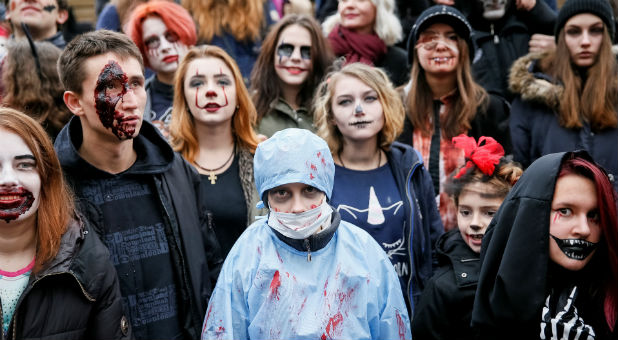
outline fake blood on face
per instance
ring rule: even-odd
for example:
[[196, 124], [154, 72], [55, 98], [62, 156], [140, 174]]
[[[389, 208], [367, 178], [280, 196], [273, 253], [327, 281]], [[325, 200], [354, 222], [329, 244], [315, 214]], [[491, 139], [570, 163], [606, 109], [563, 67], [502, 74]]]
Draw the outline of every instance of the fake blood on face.
[[120, 139], [132, 138], [137, 127], [133, 121], [126, 121], [123, 113], [117, 111], [116, 107], [126, 94], [129, 89], [128, 78], [120, 66], [116, 61], [110, 60], [104, 67], [100, 73], [97, 82], [94, 93], [96, 111], [103, 126], [109, 129]]
[[7, 223], [16, 219], [30, 209], [35, 200], [33, 194], [29, 191], [23, 188], [18, 188], [20, 189], [4, 192], [0, 192], [0, 219], [5, 220]]

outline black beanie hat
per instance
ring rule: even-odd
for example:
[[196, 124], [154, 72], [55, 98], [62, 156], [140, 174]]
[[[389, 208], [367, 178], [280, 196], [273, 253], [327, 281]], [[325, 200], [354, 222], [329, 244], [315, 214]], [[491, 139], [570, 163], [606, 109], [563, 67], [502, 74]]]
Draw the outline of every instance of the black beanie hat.
[[435, 23], [443, 23], [452, 27], [458, 36], [466, 41], [469, 50], [470, 60], [472, 60], [474, 53], [474, 46], [470, 37], [472, 29], [471, 26], [465, 17], [460, 11], [453, 7], [444, 5], [436, 5], [427, 9], [421, 13], [413, 26], [407, 42], [408, 62], [410, 65], [413, 59], [416, 43], [421, 33], [429, 26]]
[[583, 13], [589, 13], [598, 16], [604, 23], [612, 40], [614, 39], [615, 27], [613, 12], [608, 0], [567, 0], [561, 8], [558, 15], [555, 28], [555, 41], [557, 42], [560, 31], [571, 17]]

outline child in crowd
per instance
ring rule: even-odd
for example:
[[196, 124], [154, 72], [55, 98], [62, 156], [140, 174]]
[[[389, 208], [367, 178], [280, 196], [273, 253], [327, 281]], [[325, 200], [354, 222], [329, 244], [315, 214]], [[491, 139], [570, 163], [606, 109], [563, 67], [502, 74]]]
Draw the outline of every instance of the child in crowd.
[[461, 135], [453, 138], [454, 147], [463, 149], [466, 155], [467, 163], [458, 172], [453, 174], [447, 183], [446, 190], [454, 200], [457, 211], [457, 228], [451, 230], [440, 237], [436, 246], [440, 267], [425, 288], [418, 304], [412, 326], [413, 338], [418, 339], [476, 339], [470, 325], [473, 303], [480, 270], [479, 255], [484, 234], [506, 195], [524, 171], [516, 164], [504, 158], [504, 148], [491, 137], [481, 137], [478, 144], [473, 137]]
[[323, 140], [305, 129], [284, 129], [258, 145], [254, 158], [255, 180], [263, 205], [269, 208], [269, 215], [251, 225], [241, 236], [228, 255], [209, 303], [203, 326], [202, 339], [410, 339], [408, 315], [397, 277], [392, 265], [379, 245], [364, 231], [342, 220], [339, 214], [329, 203], [333, 187], [334, 163], [327, 145]]
[[173, 82], [175, 73], [182, 59], [187, 52], [197, 41], [195, 24], [191, 16], [182, 6], [170, 1], [152, 1], [140, 5], [133, 11], [126, 26], [125, 31], [138, 47], [143, 57], [145, 66], [150, 68], [156, 73], [146, 81], [145, 88], [147, 95], [147, 100], [144, 115], [144, 119], [151, 122], [156, 126], [166, 139], [168, 140], [174, 92]]
[[310, 106], [314, 91], [334, 59], [329, 44], [322, 34], [318, 23], [311, 17], [304, 15], [288, 15], [276, 24], [264, 39], [260, 54], [252, 73], [251, 84], [252, 98], [258, 113], [257, 131], [268, 137], [280, 130], [287, 128], [304, 128], [314, 131], [312, 110]]
[[616, 339], [618, 332], [618, 240], [616, 195], [607, 173], [584, 151], [549, 154], [538, 159], [525, 171], [516, 185], [509, 193], [484, 236], [481, 258], [481, 269], [472, 316], [472, 325], [480, 330], [481, 339], [593, 339], [597, 340]]
[[404, 113], [400, 98], [385, 73], [377, 68], [360, 63], [353, 63], [329, 74], [318, 90], [320, 96], [315, 99], [316, 120], [320, 135], [328, 142], [331, 151], [335, 156], [335, 182], [331, 203], [341, 215], [342, 219], [360, 227], [373, 236], [387, 254], [396, 269], [408, 308], [412, 311], [425, 284], [433, 274], [434, 244], [443, 231], [433, 195], [431, 179], [419, 155], [409, 146], [394, 141], [403, 126]]

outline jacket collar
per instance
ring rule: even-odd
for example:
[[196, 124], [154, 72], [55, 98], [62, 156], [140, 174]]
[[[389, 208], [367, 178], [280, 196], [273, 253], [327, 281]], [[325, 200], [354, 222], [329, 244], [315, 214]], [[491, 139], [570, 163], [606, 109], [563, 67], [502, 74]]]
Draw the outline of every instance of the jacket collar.
[[460, 287], [474, 286], [477, 284], [480, 270], [480, 255], [471, 250], [462, 238], [459, 229], [455, 228], [442, 235], [438, 240], [436, 244], [436, 252], [441, 266], [445, 262], [450, 262], [453, 268], [456, 283]]
[[[144, 120], [140, 132], [134, 139], [134, 148], [137, 153], [137, 159], [133, 165], [123, 173], [140, 174], [156, 174], [165, 172], [171, 167], [174, 159], [174, 152], [171, 147], [163, 138], [152, 124]], [[86, 176], [93, 176], [100, 177], [110, 175], [95, 167], [82, 158], [77, 151], [81, 145], [83, 136], [81, 122], [79, 118], [74, 116], [69, 122], [61, 131], [56, 139], [55, 146], [60, 162], [65, 170], [70, 173], [80, 173]]]
[[[299, 251], [306, 252], [312, 252], [317, 251], [325, 247], [329, 243], [341, 222], [341, 217], [338, 211], [334, 207], [333, 209], [331, 224], [327, 229], [319, 233], [311, 235], [309, 238], [303, 240], [299, 239], [293, 239], [285, 236], [272, 228], [271, 229], [279, 239], [288, 245]], [[308, 244], [309, 250], [307, 247]]]

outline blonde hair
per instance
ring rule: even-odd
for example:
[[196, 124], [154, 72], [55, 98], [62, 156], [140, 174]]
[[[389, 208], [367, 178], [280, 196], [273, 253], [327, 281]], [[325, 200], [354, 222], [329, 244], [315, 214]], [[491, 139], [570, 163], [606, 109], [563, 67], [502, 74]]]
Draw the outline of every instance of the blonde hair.
[[[394, 0], [370, 0], [376, 8], [376, 16], [374, 26], [374, 31], [387, 46], [391, 46], [402, 40], [403, 36], [403, 30], [399, 19], [395, 14], [395, 4]], [[327, 36], [333, 29], [336, 25], [341, 23], [341, 17], [338, 12], [325, 19], [322, 25], [323, 31]]]
[[380, 69], [360, 63], [353, 63], [345, 66], [328, 74], [318, 88], [316, 97], [313, 104], [314, 110], [315, 124], [317, 128], [317, 134], [327, 142], [332, 153], [340, 152], [343, 148], [343, 136], [334, 123], [334, 115], [332, 109], [335, 88], [337, 81], [346, 76], [358, 79], [377, 92], [379, 101], [382, 105], [384, 116], [384, 125], [378, 134], [378, 147], [388, 150], [402, 130], [405, 117], [404, 109], [400, 97], [393, 87], [387, 75]]
[[170, 141], [175, 151], [179, 151], [187, 161], [194, 165], [199, 148], [194, 119], [186, 102], [184, 90], [184, 81], [189, 66], [192, 61], [203, 58], [217, 58], [221, 60], [228, 66], [232, 73], [236, 87], [237, 105], [238, 107], [232, 118], [232, 128], [236, 145], [241, 149], [246, 149], [253, 154], [258, 144], [256, 135], [253, 128], [256, 122], [257, 113], [244, 84], [242, 76], [238, 67], [232, 58], [222, 49], [216, 46], [204, 45], [191, 48], [179, 65], [175, 75], [174, 86], [174, 95], [171, 121], [170, 126]]
[[210, 42], [214, 36], [223, 34], [223, 32], [229, 32], [237, 41], [255, 40], [259, 38], [263, 27], [264, 11], [264, 0], [228, 0], [224, 1], [216, 0], [182, 0], [182, 5], [192, 14], [194, 19], [198, 26], [198, 36], [201, 41]]

